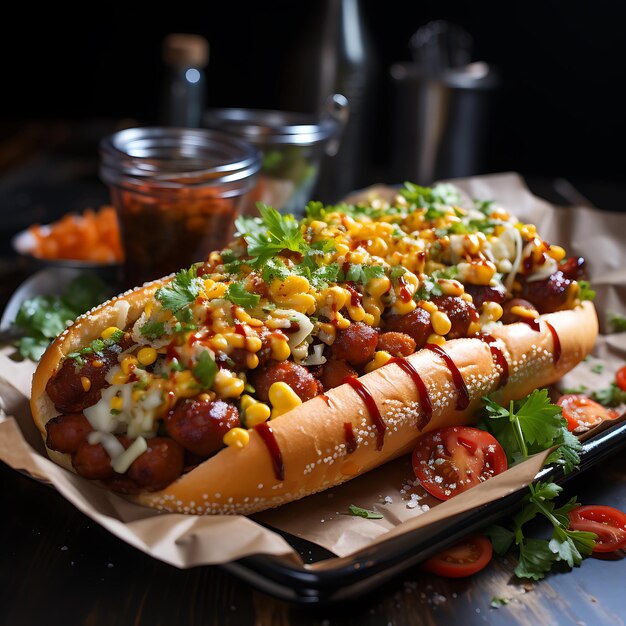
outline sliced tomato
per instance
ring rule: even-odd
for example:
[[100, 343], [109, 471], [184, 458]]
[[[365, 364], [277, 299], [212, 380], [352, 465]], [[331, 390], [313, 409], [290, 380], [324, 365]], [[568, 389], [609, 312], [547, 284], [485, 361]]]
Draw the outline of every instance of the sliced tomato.
[[446, 500], [506, 470], [507, 466], [506, 455], [502, 447], [492, 435], [485, 431], [476, 428], [463, 426], [454, 426], [436, 430], [421, 436], [413, 452], [412, 461], [415, 474], [426, 491], [438, 499]]
[[598, 403], [584, 395], [578, 394], [567, 394], [562, 396], [556, 403], [562, 408], [563, 417], [566, 419], [569, 431], [573, 431], [579, 428], [589, 429], [597, 425], [606, 420], [610, 420], [615, 419], [619, 414], [615, 411], [607, 409]]
[[569, 514], [570, 528], [575, 530], [592, 532], [598, 535], [593, 552], [609, 552], [626, 548], [626, 513], [610, 506], [596, 505], [585, 505], [572, 510]]
[[626, 366], [624, 366], [616, 372], [616, 382], [619, 387], [624, 391], [626, 391]]
[[492, 557], [492, 542], [483, 535], [472, 535], [425, 561], [421, 566], [426, 570], [437, 575], [452, 578], [466, 577], [476, 573], [486, 567]]

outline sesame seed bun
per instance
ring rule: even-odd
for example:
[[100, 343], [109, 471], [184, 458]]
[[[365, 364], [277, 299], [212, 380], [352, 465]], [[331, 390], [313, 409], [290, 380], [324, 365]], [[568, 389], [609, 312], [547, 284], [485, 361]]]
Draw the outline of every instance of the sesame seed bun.
[[[598, 333], [598, 323], [594, 305], [587, 301], [573, 309], [541, 316], [540, 332], [522, 323], [494, 327], [491, 332], [508, 363], [509, 377], [505, 386], [498, 389], [502, 372], [486, 343], [476, 338], [450, 340], [443, 346], [462, 375], [469, 394], [469, 406], [463, 410], [456, 410], [457, 391], [450, 371], [441, 357], [429, 350], [421, 350], [407, 358], [425, 383], [432, 405], [432, 417], [422, 431], [417, 428], [425, 413], [414, 382], [397, 364], [391, 363], [359, 378], [374, 399], [386, 426], [383, 449], [377, 449], [377, 432], [367, 408], [352, 386], [344, 384], [306, 402], [271, 422], [271, 427], [279, 447], [284, 465], [284, 480], [277, 480], [269, 451], [258, 432], [251, 430], [249, 443], [241, 449], [228, 446], [159, 492], [143, 492], [130, 498], [144, 505], [163, 510], [195, 514], [249, 514], [284, 504], [340, 484], [411, 451], [419, 437], [426, 432], [446, 426], [471, 423], [484, 395], [492, 395], [499, 402], [522, 398], [535, 389], [555, 382], [590, 353]], [[133, 323], [163, 281], [157, 281], [118, 297], [83, 316], [53, 343], [42, 359], [34, 378], [31, 404], [34, 420], [45, 438], [45, 423], [58, 413], [45, 392], [46, 383], [59, 367], [65, 355], [96, 339], [107, 326], [119, 325], [120, 300], [128, 302], [125, 325]], [[357, 444], [356, 451], [347, 453], [344, 423], [351, 423]], [[70, 470], [71, 464], [69, 456], [47, 450], [51, 458]], [[560, 339], [560, 356], [556, 359], [553, 335], [545, 321], [553, 327]]]

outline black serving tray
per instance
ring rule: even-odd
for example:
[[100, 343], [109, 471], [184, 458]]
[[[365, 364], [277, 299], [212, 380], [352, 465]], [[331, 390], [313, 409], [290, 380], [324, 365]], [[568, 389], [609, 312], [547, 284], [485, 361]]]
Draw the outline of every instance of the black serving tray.
[[[251, 556], [220, 566], [260, 590], [279, 599], [298, 605], [329, 605], [352, 599], [376, 588], [468, 534], [480, 530], [513, 512], [528, 492], [525, 487], [498, 500], [423, 528], [398, 536], [361, 551], [353, 557], [338, 558], [328, 551], [316, 545], [285, 533], [280, 534], [311, 564], [334, 558], [325, 569], [312, 569], [306, 565], [298, 565], [285, 558], [263, 555]], [[535, 481], [550, 479], [560, 484], [601, 462], [626, 444], [626, 421], [621, 421], [583, 442], [580, 469], [573, 473], [565, 474], [560, 466], [546, 466], [535, 476]]]

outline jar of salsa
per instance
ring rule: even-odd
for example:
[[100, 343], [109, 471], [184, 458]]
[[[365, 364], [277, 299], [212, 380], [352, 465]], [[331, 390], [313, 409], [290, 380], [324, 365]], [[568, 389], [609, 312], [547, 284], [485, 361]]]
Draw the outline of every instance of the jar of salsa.
[[256, 176], [261, 164], [260, 152], [248, 143], [213, 130], [158, 127], [125, 129], [103, 139], [100, 145], [100, 177], [110, 188], [111, 200], [117, 211], [125, 255], [124, 284], [129, 287], [167, 275], [204, 258], [213, 250], [221, 248], [233, 234], [235, 218], [254, 201]]

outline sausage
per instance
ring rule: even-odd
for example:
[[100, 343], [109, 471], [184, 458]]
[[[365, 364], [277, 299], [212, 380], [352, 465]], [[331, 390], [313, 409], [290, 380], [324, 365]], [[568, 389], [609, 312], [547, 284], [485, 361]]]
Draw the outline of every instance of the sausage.
[[178, 478], [182, 473], [184, 465], [184, 450], [182, 446], [171, 438], [160, 437], [147, 440], [148, 449], [132, 463], [127, 473], [129, 478], [142, 488], [152, 491], [160, 489], [168, 485]]
[[422, 348], [426, 345], [428, 336], [433, 332], [430, 320], [430, 314], [420, 307], [418, 307], [406, 315], [390, 315], [385, 320], [385, 329], [389, 331], [403, 333], [411, 337], [416, 342], [416, 349]]
[[536, 307], [528, 301], [521, 298], [514, 298], [502, 304], [503, 310], [503, 314], [501, 320], [503, 324], [509, 324], [519, 322], [523, 319], [521, 316], [512, 312], [511, 309], [516, 306], [520, 306], [525, 309], [533, 311], [537, 311]]
[[255, 389], [255, 394], [258, 399], [264, 402], [269, 402], [269, 389], [274, 382], [284, 382], [290, 386], [300, 399], [304, 402], [322, 393], [323, 389], [321, 384], [307, 368], [290, 361], [277, 362], [271, 361], [262, 369], [258, 368], [250, 373], [251, 382]]
[[465, 291], [472, 296], [473, 304], [476, 309], [481, 308], [484, 302], [491, 301], [501, 304], [506, 299], [507, 293], [506, 289], [501, 283], [493, 287], [491, 286], [481, 285], [465, 284]]
[[332, 353], [333, 357], [339, 360], [345, 361], [353, 365], [361, 365], [370, 359], [375, 352], [378, 341], [378, 334], [375, 329], [362, 322], [353, 322], [345, 329], [339, 330], [336, 335], [335, 341], [332, 345]]
[[204, 401], [187, 399], [174, 407], [167, 415], [164, 420], [166, 430], [170, 437], [184, 448], [197, 456], [205, 458], [218, 451], [223, 447], [223, 436], [232, 428], [240, 426], [240, 419], [238, 409], [232, 404], [221, 400], [211, 401]]
[[329, 359], [320, 367], [318, 376], [325, 390], [331, 389], [341, 385], [343, 380], [347, 377], [358, 377], [357, 371], [344, 361], [331, 358]]
[[77, 451], [79, 445], [93, 429], [86, 417], [82, 413], [61, 414], [48, 421], [46, 425], [46, 446], [51, 449], [59, 452], [72, 454]]
[[442, 296], [438, 296], [431, 299], [434, 305], [435, 304], [439, 310], [447, 315], [452, 324], [451, 329], [446, 336], [450, 340], [467, 336], [470, 323], [479, 321], [479, 315], [473, 304], [466, 301], [459, 297]]
[[[118, 354], [127, 349], [133, 344], [129, 333], [126, 333], [120, 344], [105, 349], [101, 353], [82, 356], [82, 365], [72, 358], [66, 358], [61, 367], [50, 379], [46, 385], [46, 391], [59, 413], [74, 413], [81, 412], [86, 408], [95, 404], [100, 398], [102, 388], [108, 387], [105, 377], [110, 368], [118, 362]], [[87, 389], [85, 388], [83, 378], [87, 381]]]
[[111, 465], [111, 458], [104, 448], [100, 443], [94, 444], [89, 444], [87, 439], [83, 439], [80, 443], [76, 451], [72, 456], [72, 464], [77, 473], [82, 476], [89, 479], [98, 480], [113, 478], [115, 473]]
[[537, 309], [541, 314], [554, 312], [562, 309], [568, 300], [569, 296], [569, 292], [574, 286], [573, 281], [565, 277], [562, 271], [557, 271], [546, 279], [537, 281], [525, 282], [522, 287], [521, 297], [533, 303]]
[[585, 259], [582, 257], [570, 257], [567, 261], [561, 264], [558, 268], [567, 279], [576, 280], [583, 278], [585, 271]]
[[377, 349], [385, 351], [395, 357], [408, 356], [416, 351], [416, 341], [411, 337], [404, 333], [391, 331], [382, 333], [378, 338]]

